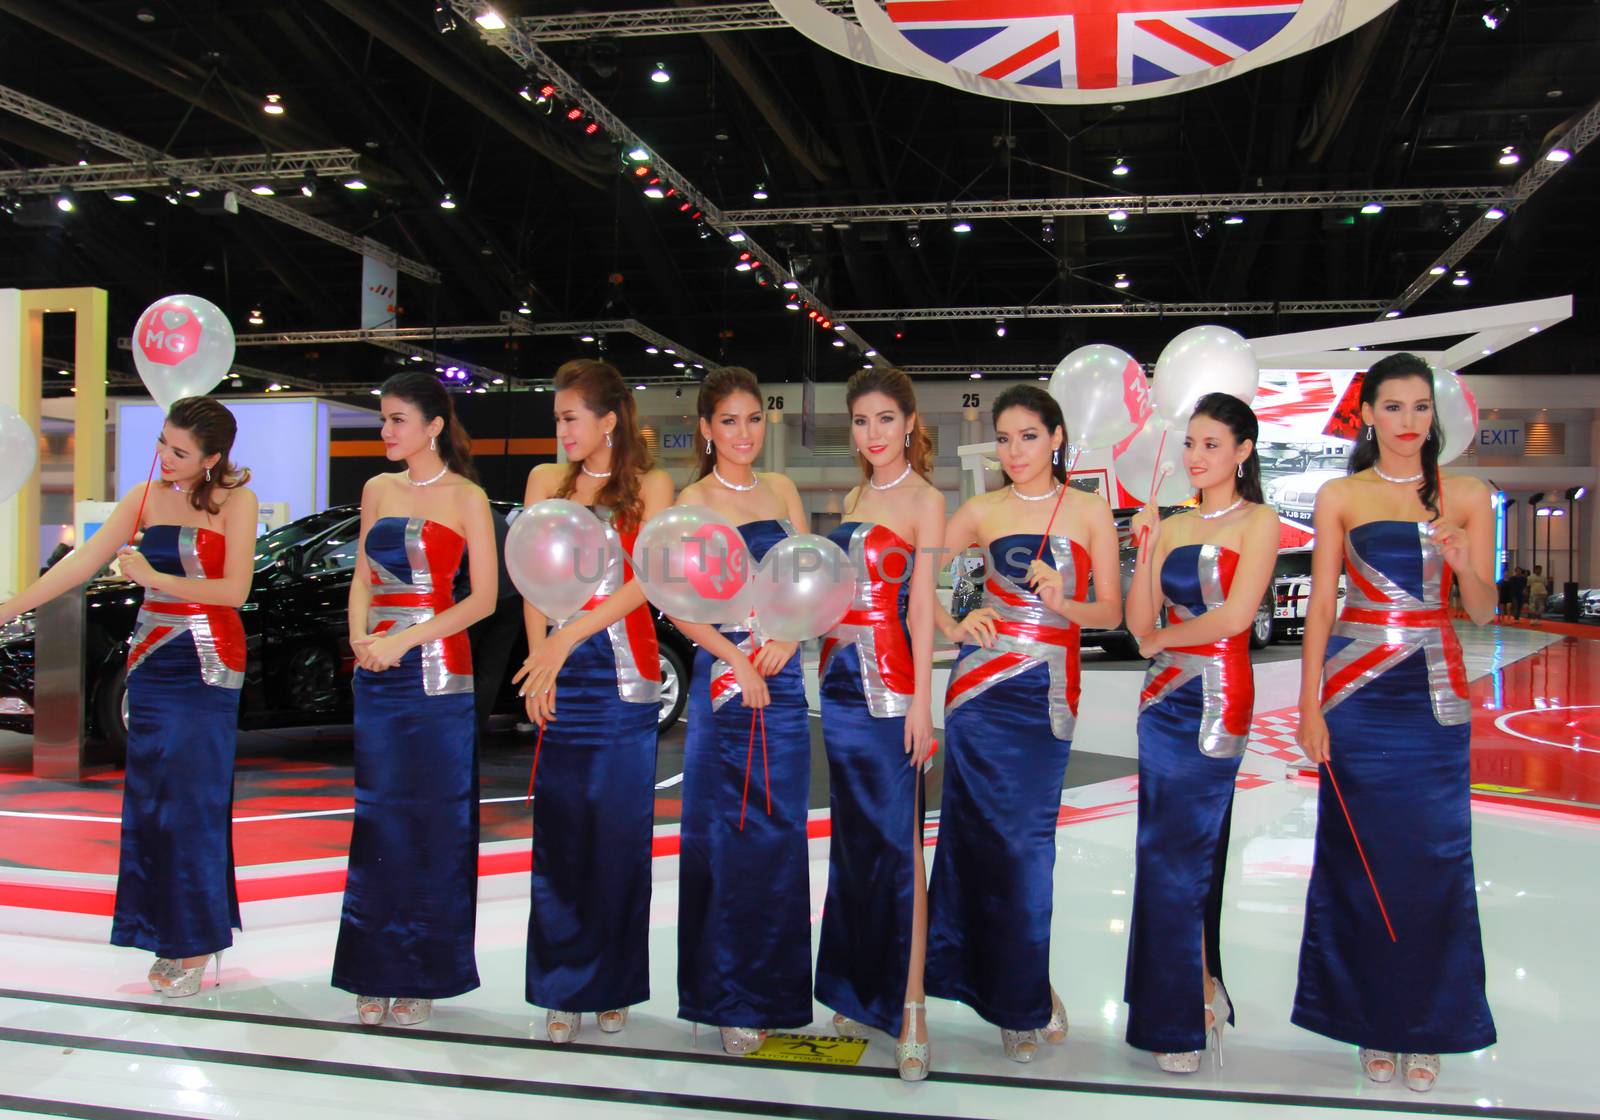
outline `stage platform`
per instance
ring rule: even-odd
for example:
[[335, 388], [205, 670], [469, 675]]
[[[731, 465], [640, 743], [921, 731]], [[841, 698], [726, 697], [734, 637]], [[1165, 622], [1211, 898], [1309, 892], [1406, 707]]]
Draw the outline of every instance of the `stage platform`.
[[[739, 1116], [1237, 1116], [1245, 1109], [1287, 1118], [1362, 1113], [1542, 1117], [1600, 1115], [1587, 1051], [1600, 1025], [1600, 977], [1590, 962], [1600, 824], [1600, 643], [1518, 627], [1461, 628], [1473, 690], [1474, 850], [1497, 1047], [1446, 1059], [1438, 1090], [1427, 1096], [1364, 1081], [1353, 1051], [1288, 1024], [1316, 812], [1315, 786], [1293, 747], [1295, 646], [1276, 647], [1260, 659], [1258, 713], [1235, 804], [1222, 948], [1239, 1027], [1226, 1037], [1226, 1066], [1184, 1078], [1166, 1075], [1122, 1042], [1126, 1011], [1120, 1000], [1131, 896], [1137, 787], [1128, 712], [1081, 726], [1059, 816], [1052, 975], [1071, 1016], [1070, 1040], [1024, 1067], [1003, 1059], [997, 1033], [960, 1004], [930, 1002], [935, 1074], [926, 1084], [904, 1085], [892, 1075], [892, 1040], [875, 1034], [856, 1066], [726, 1058], [714, 1034], [676, 1019], [677, 824], [683, 731], [664, 737], [659, 765], [651, 939], [652, 996], [620, 1035], [602, 1035], [587, 1021], [577, 1045], [557, 1049], [542, 1040], [543, 1014], [522, 1002], [530, 810], [524, 801], [531, 741], [507, 729], [485, 743], [477, 992], [439, 1004], [426, 1029], [360, 1028], [351, 998], [328, 987], [350, 813], [348, 728], [329, 728], [243, 737], [236, 812], [245, 929], [224, 960], [222, 985], [188, 1001], [164, 1002], [144, 984], [145, 955], [107, 946], [121, 775], [108, 768], [79, 783], [39, 782], [26, 775], [26, 741], [0, 741], [0, 1106], [4, 1115], [345, 1117], [353, 1115], [602, 1117], [712, 1114]], [[826, 770], [814, 743], [811, 892], [814, 921], [826, 886]], [[1136, 667], [1086, 658], [1085, 709], [1137, 685]], [[824, 1034], [828, 1012], [818, 1005], [812, 1030]], [[937, 813], [931, 813], [927, 844], [937, 845]]]

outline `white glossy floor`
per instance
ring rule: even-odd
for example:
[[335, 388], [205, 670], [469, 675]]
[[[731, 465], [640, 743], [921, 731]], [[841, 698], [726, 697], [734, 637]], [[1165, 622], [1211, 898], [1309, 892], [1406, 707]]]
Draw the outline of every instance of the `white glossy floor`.
[[[1069, 790], [1063, 803], [1079, 810], [1058, 832], [1053, 977], [1072, 1018], [1069, 1041], [1025, 1067], [1004, 1060], [996, 1032], [959, 1004], [931, 1003], [935, 1077], [920, 1085], [903, 1085], [890, 1073], [892, 1042], [875, 1035], [859, 1067], [783, 1066], [724, 1057], [712, 1033], [675, 1020], [676, 860], [657, 859], [651, 948], [654, 1000], [635, 1010], [625, 1034], [603, 1037], [588, 1022], [578, 1044], [558, 1050], [541, 1041], [543, 1016], [521, 1003], [527, 885], [520, 875], [484, 879], [478, 942], [482, 989], [444, 1004], [423, 1030], [355, 1026], [352, 999], [327, 987], [338, 896], [246, 906], [246, 931], [224, 961], [223, 986], [190, 1000], [164, 1003], [143, 984], [146, 957], [104, 946], [105, 920], [0, 912], [0, 1020], [0, 1111], [7, 1115], [327, 1117], [340, 1116], [645, 1116], [696, 1113], [738, 1116], [1238, 1116], [1330, 1116], [1346, 1111], [1530, 1117], [1600, 1115], [1600, 1087], [1590, 1057], [1600, 1026], [1600, 975], [1592, 964], [1593, 931], [1599, 919], [1600, 824], [1498, 806], [1475, 810], [1475, 850], [1490, 992], [1502, 1042], [1488, 1052], [1446, 1058], [1438, 1088], [1427, 1096], [1363, 1081], [1353, 1051], [1288, 1024], [1315, 813], [1314, 787], [1270, 776], [1238, 793], [1228, 876], [1223, 955], [1240, 1026], [1226, 1038], [1226, 1066], [1185, 1078], [1165, 1075], [1122, 1042], [1125, 1010], [1120, 1000], [1132, 877], [1131, 779]], [[1519, 655], [1537, 642], [1485, 633], [1469, 643], [1475, 671]], [[825, 885], [826, 839], [813, 845], [813, 909]]]

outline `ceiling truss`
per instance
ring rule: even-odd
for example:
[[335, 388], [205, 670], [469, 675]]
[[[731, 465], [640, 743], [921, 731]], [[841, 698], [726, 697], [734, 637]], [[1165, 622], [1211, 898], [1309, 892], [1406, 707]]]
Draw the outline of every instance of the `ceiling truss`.
[[[430, 283], [439, 283], [443, 278], [436, 268], [407, 257], [373, 239], [360, 237], [297, 210], [273, 198], [250, 194], [248, 183], [222, 178], [217, 181], [218, 189], [234, 191], [239, 205], [360, 255], [371, 256], [392, 265], [399, 271]], [[130, 160], [147, 163], [168, 160], [167, 154], [5, 86], [0, 86], [0, 108]]]
[[[627, 38], [699, 33], [783, 29], [792, 27], [768, 2], [642, 9], [623, 12], [591, 12], [514, 18], [510, 22], [525, 34], [544, 42], [585, 40], [597, 37]], [[834, 15], [853, 19], [852, 0], [821, 0], [821, 5]]]
[[80, 191], [161, 188], [174, 184], [216, 189], [232, 179], [251, 183], [293, 180], [300, 181], [308, 174], [316, 177], [350, 175], [359, 171], [359, 155], [345, 148], [224, 157], [50, 166], [0, 172], [0, 191], [10, 190], [25, 194], [67, 190]]

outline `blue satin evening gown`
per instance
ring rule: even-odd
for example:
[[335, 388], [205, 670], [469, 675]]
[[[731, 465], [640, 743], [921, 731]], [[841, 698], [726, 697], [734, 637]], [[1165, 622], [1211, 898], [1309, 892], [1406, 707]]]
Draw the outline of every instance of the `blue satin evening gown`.
[[[998, 615], [994, 648], [964, 644], [946, 692], [946, 749], [938, 843], [930, 882], [927, 994], [968, 1003], [982, 1018], [1004, 1029], [1024, 1031], [1045, 1027], [1052, 1014], [1049, 967], [1056, 833], [1079, 696], [1079, 628], [1048, 608], [1024, 580], [1041, 544], [1040, 534], [1011, 534], [991, 541], [983, 603]], [[1087, 596], [1090, 561], [1084, 547], [1064, 536], [1051, 536], [1043, 559], [1062, 573], [1064, 594], [1079, 601]]]
[[[529, 925], [525, 996], [535, 1006], [567, 1012], [601, 1012], [639, 1004], [649, 997], [648, 940], [658, 719], [660, 712], [660, 658], [648, 602], [573, 648], [561, 670], [556, 684], [556, 718], [545, 726], [536, 776], [532, 846], [532, 902]], [[582, 611], [593, 610], [634, 578], [622, 555], [631, 552], [636, 533], [619, 535], [602, 506], [594, 508], [608, 536], [607, 566], [600, 587]]]
[[[473, 675], [468, 634], [463, 630], [409, 650], [396, 667], [376, 673], [358, 667], [355, 676], [355, 812], [347, 882], [333, 970], [333, 986], [358, 995], [436, 999], [459, 995], [479, 986], [474, 951], [479, 815]], [[467, 547], [463, 536], [436, 521], [384, 516], [370, 526], [364, 543], [373, 586], [368, 619], [370, 633], [390, 633], [428, 621], [454, 604], [452, 587]]]
[[[770, 702], [764, 710], [765, 748], [759, 726], [752, 735], [753, 710], [743, 706], [739, 687], [727, 663], [700, 649], [696, 655], [688, 706], [681, 835], [678, 981], [680, 1018], [718, 1026], [788, 1029], [807, 1026], [813, 1019], [807, 827], [811, 757], [809, 715], [799, 651], [777, 675], [767, 679]], [[752, 561], [759, 564], [771, 547], [794, 532], [786, 520], [760, 520], [739, 525]], [[723, 626], [725, 636], [747, 655], [753, 652], [751, 635], [743, 625]]]
[[[1221, 979], [1220, 916], [1235, 780], [1246, 745], [1255, 699], [1248, 630], [1202, 646], [1177, 647], [1159, 652], [1147, 672], [1138, 715], [1139, 803], [1134, 899], [1124, 997], [1130, 1008], [1126, 1040], [1137, 1048], [1167, 1054], [1199, 1051], [1205, 1046], [1204, 972]], [[1159, 575], [1171, 626], [1223, 607], [1232, 585], [1240, 554], [1218, 545], [1175, 546], [1166, 556]]]
[[846, 521], [827, 535], [847, 552], [857, 577], [856, 597], [849, 611], [824, 640], [819, 673], [822, 727], [829, 769], [831, 832], [828, 886], [820, 936], [815, 989], [817, 999], [841, 1015], [894, 1035], [900, 1034], [911, 941], [916, 844], [922, 842], [922, 776], [904, 753], [904, 722], [915, 691], [915, 671], [905, 617], [913, 557], [911, 546], [891, 529], [871, 523]]
[[[246, 639], [237, 609], [189, 603], [147, 588], [131, 643], [127, 669], [128, 731], [119, 870], [110, 943], [140, 948], [170, 959], [203, 956], [231, 946], [233, 929], [241, 928], [231, 841], [231, 817], [239, 699], [246, 668]], [[226, 537], [207, 528], [154, 525], [146, 527], [138, 547], [157, 572], [194, 579], [220, 579], [224, 573]]]
[[1318, 822], [1292, 1022], [1345, 1043], [1396, 1052], [1434, 1054], [1476, 1051], [1497, 1041], [1487, 999], [1471, 847], [1469, 775], [1470, 704], [1460, 647], [1445, 608], [1450, 573], [1426, 523], [1380, 520], [1353, 528], [1346, 537], [1347, 600], [1327, 646], [1322, 692], [1333, 770], [1398, 938], [1391, 942], [1330, 780], [1319, 783]]

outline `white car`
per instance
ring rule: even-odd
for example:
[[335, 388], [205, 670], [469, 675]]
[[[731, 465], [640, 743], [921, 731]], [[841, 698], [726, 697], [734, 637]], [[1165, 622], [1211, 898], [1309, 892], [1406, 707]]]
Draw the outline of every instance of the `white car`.
[[[1312, 548], [1281, 551], [1275, 565], [1271, 595], [1273, 606], [1272, 632], [1275, 638], [1293, 634], [1303, 634], [1311, 587]], [[1337, 593], [1336, 609], [1343, 609], [1346, 593], [1345, 576], [1341, 573]]]
[[1283, 515], [1302, 520], [1309, 520], [1314, 508], [1316, 496], [1322, 485], [1336, 478], [1346, 477], [1348, 457], [1340, 455], [1325, 455], [1314, 459], [1308, 468], [1300, 473], [1270, 480], [1265, 487], [1266, 500]]

